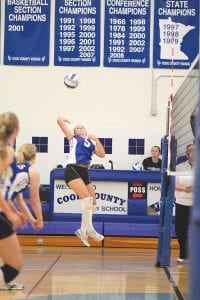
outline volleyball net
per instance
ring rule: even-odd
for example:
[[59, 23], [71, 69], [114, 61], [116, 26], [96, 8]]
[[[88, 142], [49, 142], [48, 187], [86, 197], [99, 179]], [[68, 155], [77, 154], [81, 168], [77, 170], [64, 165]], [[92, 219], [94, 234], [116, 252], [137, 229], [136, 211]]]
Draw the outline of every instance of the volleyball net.
[[[176, 172], [176, 165], [180, 162], [187, 160], [186, 153], [186, 146], [194, 143], [195, 138], [191, 127], [190, 118], [192, 113], [197, 106], [200, 100], [200, 87], [199, 64], [199, 56], [197, 56], [191, 67], [188, 71], [181, 84], [175, 93], [170, 95], [168, 103], [168, 109], [167, 132], [166, 137], [163, 138], [162, 143], [162, 159], [161, 182], [161, 202], [160, 209], [159, 230], [156, 266], [170, 266], [171, 247], [170, 247], [172, 231], [172, 216], [175, 197], [174, 198], [175, 182], [175, 176], [185, 176], [190, 175], [191, 171], [184, 171]], [[200, 116], [200, 111], [198, 113]]]
[[169, 137], [168, 160], [168, 170], [169, 174], [173, 175], [173, 171], [175, 171], [175, 164], [186, 160], [186, 146], [194, 143], [194, 137], [191, 125], [190, 119], [191, 115], [198, 103], [200, 98], [200, 86], [199, 82], [200, 78], [199, 67], [199, 61], [200, 57], [198, 55], [191, 66], [183, 80], [182, 83], [174, 95], [172, 95], [170, 101], [168, 110], [169, 112], [168, 120], [169, 128]]
[[[200, 188], [200, 170], [199, 166], [200, 162], [200, 134], [199, 136], [200, 128], [200, 71], [199, 67], [200, 57], [198, 54], [188, 73], [179, 89], [177, 91], [172, 100], [171, 111], [171, 132], [169, 136], [170, 137], [174, 136], [177, 143], [177, 162], [180, 158], [185, 156], [186, 145], [195, 143], [195, 166], [194, 175], [193, 200], [194, 202], [191, 216], [190, 237], [190, 247], [189, 251], [190, 255], [190, 259], [188, 281], [188, 286], [187, 299], [200, 299], [200, 288], [199, 281], [200, 271], [199, 267], [200, 261], [200, 204], [199, 198]], [[191, 123], [191, 115], [195, 108], [198, 108], [195, 115], [195, 128], [192, 128]], [[171, 162], [173, 161], [172, 146], [171, 148], [169, 157]], [[167, 247], [168, 253], [170, 252], [169, 247]], [[175, 170], [175, 175], [178, 173]], [[161, 262], [165, 260], [162, 258]]]

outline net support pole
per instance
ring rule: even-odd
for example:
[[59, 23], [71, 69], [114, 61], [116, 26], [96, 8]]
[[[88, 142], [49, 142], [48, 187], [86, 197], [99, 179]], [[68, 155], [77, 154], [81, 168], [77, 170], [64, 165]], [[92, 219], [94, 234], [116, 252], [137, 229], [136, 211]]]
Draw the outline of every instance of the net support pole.
[[191, 240], [190, 247], [189, 276], [188, 299], [192, 300], [196, 300], [200, 299], [200, 108], [198, 111], [196, 121], [196, 139], [195, 144], [196, 148], [195, 161], [195, 172], [194, 195], [194, 202], [192, 211], [191, 222]]
[[162, 159], [161, 182], [161, 204], [159, 224], [158, 241], [156, 267], [165, 267], [170, 265], [171, 249], [172, 222], [174, 199], [175, 180], [174, 176], [167, 176], [168, 152], [168, 138], [165, 136], [162, 140]]

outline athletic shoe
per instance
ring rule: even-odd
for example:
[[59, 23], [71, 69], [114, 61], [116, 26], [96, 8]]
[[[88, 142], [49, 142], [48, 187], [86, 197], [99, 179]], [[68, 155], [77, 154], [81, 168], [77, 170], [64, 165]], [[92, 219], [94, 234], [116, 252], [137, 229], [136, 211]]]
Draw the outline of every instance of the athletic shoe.
[[0, 290], [22, 290], [24, 289], [24, 285], [23, 284], [19, 284], [15, 282], [10, 282], [12, 283], [8, 283], [8, 284], [4, 286], [0, 286]]
[[182, 264], [188, 263], [188, 259], [182, 259], [178, 257], [177, 262], [177, 263]]
[[89, 232], [88, 230], [87, 235], [96, 241], [102, 241], [104, 238], [105, 237], [94, 230], [90, 231]]
[[88, 241], [88, 236], [81, 231], [81, 229], [79, 229], [75, 231], [76, 236], [78, 237], [85, 246], [90, 247], [90, 245]]

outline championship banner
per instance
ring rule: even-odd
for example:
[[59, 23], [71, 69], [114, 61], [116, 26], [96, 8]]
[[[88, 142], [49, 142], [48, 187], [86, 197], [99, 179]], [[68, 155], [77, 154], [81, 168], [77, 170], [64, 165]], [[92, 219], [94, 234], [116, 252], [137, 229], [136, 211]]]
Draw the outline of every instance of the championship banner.
[[[127, 209], [128, 205], [127, 194], [127, 183], [123, 182], [101, 182], [97, 181], [94, 185], [97, 203], [97, 210], [95, 214], [101, 214], [127, 215], [128, 213]], [[54, 202], [53, 213], [81, 213], [81, 201], [77, 195], [67, 186], [63, 180], [54, 180]]]
[[154, 68], [175, 68], [184, 69], [189, 68], [191, 64], [199, 52], [199, 1], [195, 0], [185, 0], [183, 1], [179, 0], [175, 1], [169, 0], [155, 0], [154, 21], [154, 49], [153, 64]]
[[55, 17], [55, 37], [54, 60], [54, 65], [61, 66], [100, 66], [100, 0], [69, 1], [67, 0], [56, 0]]
[[150, 0], [138, 1], [115, 1], [105, 0], [105, 18], [104, 41], [104, 67], [149, 67], [150, 35]]
[[4, 65], [34, 65], [47, 66], [49, 63], [49, 46], [50, 24], [50, 0], [5, 0], [5, 26], [4, 49]]

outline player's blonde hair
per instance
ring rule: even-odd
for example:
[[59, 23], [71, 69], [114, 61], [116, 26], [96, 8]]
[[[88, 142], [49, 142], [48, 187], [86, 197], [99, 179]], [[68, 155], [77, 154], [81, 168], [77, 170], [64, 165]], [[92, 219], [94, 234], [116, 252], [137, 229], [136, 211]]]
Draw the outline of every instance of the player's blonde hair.
[[83, 125], [79, 124], [80, 125], [76, 125], [74, 128], [74, 134], [77, 134], [77, 129], [84, 129], [86, 136], [87, 134], [87, 130], [86, 129]]
[[17, 158], [17, 163], [20, 164], [25, 163], [23, 162], [28, 162], [30, 161], [36, 157], [37, 149], [35, 145], [30, 143], [25, 143], [27, 144], [22, 144], [19, 149], [18, 151]]
[[10, 112], [6, 112], [2, 114], [0, 114], [0, 140], [2, 141], [6, 141], [9, 137], [14, 131], [14, 130], [19, 128], [19, 122], [18, 118], [14, 113]]
[[2, 141], [0, 141], [0, 159], [4, 160], [5, 159], [7, 158], [7, 153], [6, 144]]

